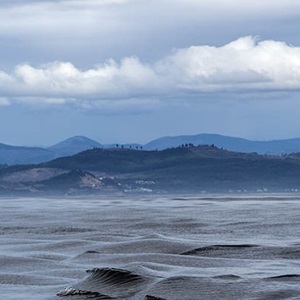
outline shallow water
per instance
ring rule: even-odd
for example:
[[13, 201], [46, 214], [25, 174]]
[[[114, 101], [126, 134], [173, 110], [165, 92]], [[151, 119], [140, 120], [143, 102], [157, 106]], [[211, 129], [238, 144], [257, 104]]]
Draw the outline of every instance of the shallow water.
[[221, 299], [300, 299], [300, 198], [294, 197], [269, 195], [262, 197], [257, 196], [239, 197], [220, 196], [216, 197], [159, 197], [102, 199], [98, 198], [54, 199], [0, 199], [0, 285], [1, 299], [30, 299], [49, 300], [70, 299], [74, 300], [97, 299], [149, 300], [156, 299], [178, 300]]

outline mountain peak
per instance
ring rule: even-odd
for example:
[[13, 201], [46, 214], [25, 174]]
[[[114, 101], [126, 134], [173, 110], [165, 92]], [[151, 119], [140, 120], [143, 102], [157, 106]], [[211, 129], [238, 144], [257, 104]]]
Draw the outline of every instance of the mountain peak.
[[48, 148], [49, 150], [54, 151], [59, 154], [62, 155], [67, 156], [75, 154], [95, 147], [97, 148], [102, 147], [102, 145], [96, 141], [84, 136], [74, 136], [60, 142]]

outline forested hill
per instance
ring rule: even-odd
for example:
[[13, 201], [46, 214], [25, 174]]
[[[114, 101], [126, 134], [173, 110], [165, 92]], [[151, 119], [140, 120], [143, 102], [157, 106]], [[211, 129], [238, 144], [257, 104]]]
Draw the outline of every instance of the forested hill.
[[279, 192], [300, 190], [300, 165], [297, 155], [287, 157], [260, 155], [253, 153], [243, 153], [227, 151], [213, 146], [200, 146], [196, 147], [190, 144], [183, 147], [174, 148], [161, 151], [150, 151], [126, 149], [91, 149], [69, 157], [59, 158], [43, 164], [8, 167], [0, 169], [0, 192], [21, 191], [33, 193], [45, 192], [50, 193], [109, 193], [113, 192], [128, 193], [142, 192], [165, 193], [231, 192], [251, 192], [270, 191]]

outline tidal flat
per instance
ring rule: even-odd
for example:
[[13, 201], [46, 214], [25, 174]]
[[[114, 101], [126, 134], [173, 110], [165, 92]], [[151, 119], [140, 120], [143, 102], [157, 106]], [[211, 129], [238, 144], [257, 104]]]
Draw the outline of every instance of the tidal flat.
[[57, 300], [62, 299], [80, 300], [91, 299], [153, 300], [158, 299], [175, 300], [226, 299], [300, 299], [300, 195], [264, 195], [143, 196], [122, 197], [30, 198], [0, 198], [0, 283], [1, 299]]

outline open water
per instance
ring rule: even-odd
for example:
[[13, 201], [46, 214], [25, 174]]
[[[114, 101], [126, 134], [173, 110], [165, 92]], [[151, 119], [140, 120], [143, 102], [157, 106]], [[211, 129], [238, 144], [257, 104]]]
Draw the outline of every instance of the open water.
[[2, 300], [20, 299], [39, 300], [78, 300], [95, 299], [150, 300], [165, 299], [169, 300], [236, 299], [300, 299], [300, 197], [267, 195], [234, 197], [227, 196], [197, 197], [162, 197], [156, 196], [128, 198], [22, 199], [0, 199], [0, 296]]

